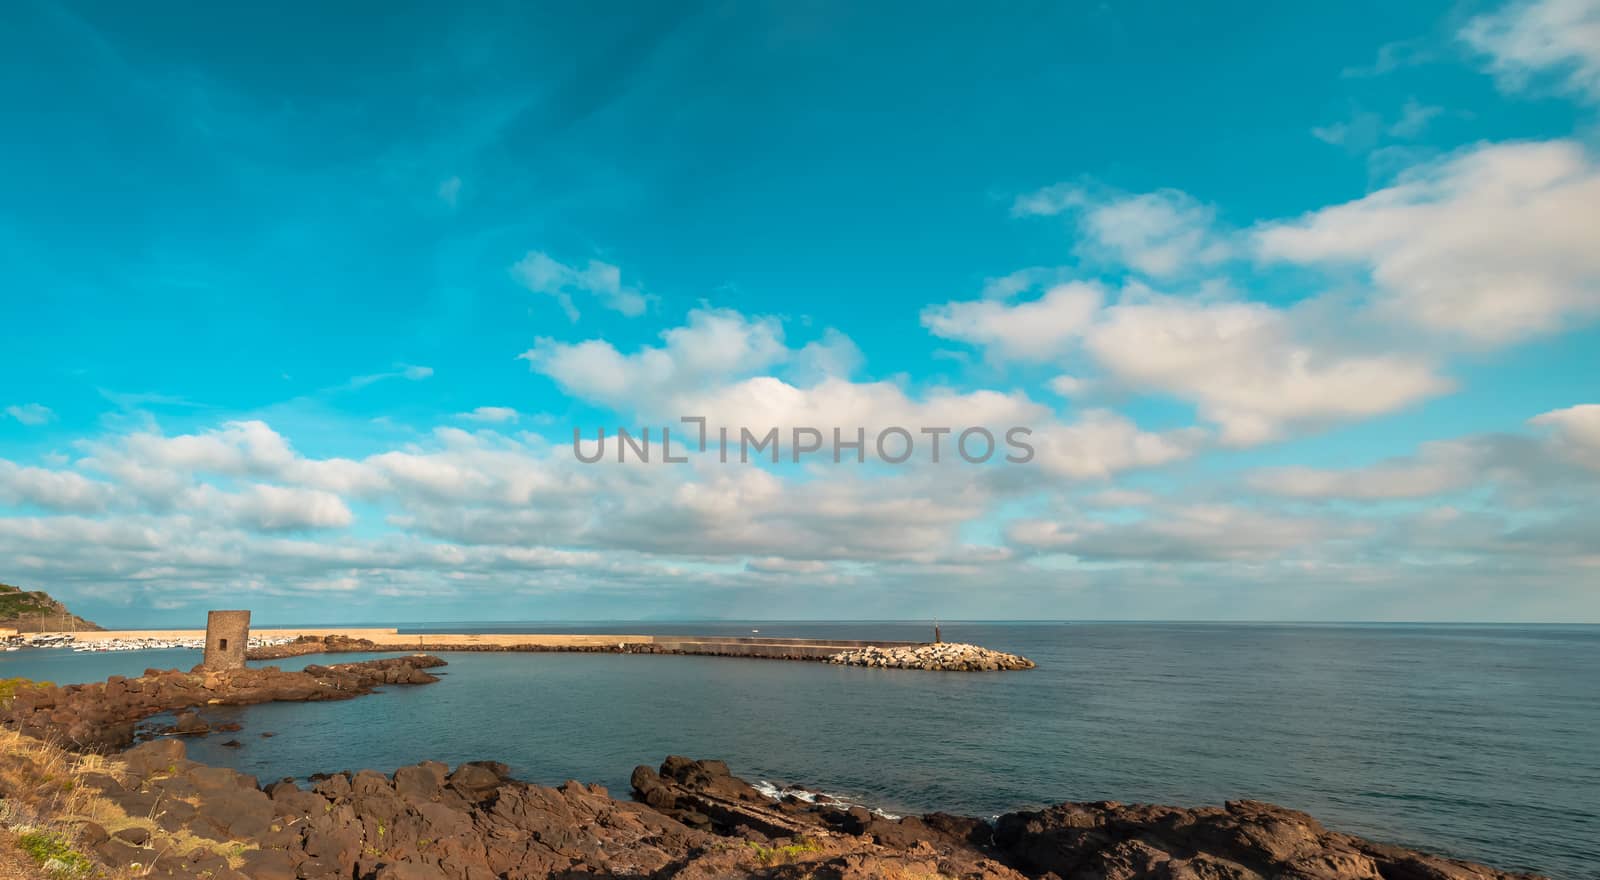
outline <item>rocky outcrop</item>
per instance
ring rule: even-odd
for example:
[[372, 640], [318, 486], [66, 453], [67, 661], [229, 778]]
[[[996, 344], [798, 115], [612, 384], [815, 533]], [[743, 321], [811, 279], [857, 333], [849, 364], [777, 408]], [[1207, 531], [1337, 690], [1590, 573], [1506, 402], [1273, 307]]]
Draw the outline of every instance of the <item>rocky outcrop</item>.
[[992, 848], [1016, 868], [1034, 876], [1053, 876], [1068, 880], [1133, 880], [1137, 878], [1217, 878], [1223, 880], [1504, 880], [1534, 876], [1501, 872], [1480, 865], [1438, 857], [1326, 830], [1309, 815], [1262, 802], [1236, 801], [1221, 807], [1185, 808], [1113, 803], [1065, 803], [1042, 811], [1005, 814], [993, 825]]
[[304, 635], [284, 644], [260, 646], [247, 651], [247, 659], [254, 661], [277, 660], [322, 653], [354, 653], [375, 652], [386, 650], [369, 639], [336, 634], [323, 637]]
[[670, 757], [657, 772], [644, 765], [633, 771], [635, 797], [688, 825], [729, 837], [754, 832], [771, 837], [815, 839], [829, 836], [857, 840], [856, 856], [882, 857], [883, 851], [921, 854], [938, 864], [931, 876], [1047, 878], [1051, 880], [1414, 880], [1528, 880], [1535, 875], [1513, 874], [1329, 831], [1307, 814], [1256, 801], [1231, 802], [1222, 807], [1187, 808], [1113, 803], [1064, 803], [1042, 811], [1009, 813], [992, 822], [940, 813], [892, 819], [863, 808], [789, 797], [772, 800], [731, 774], [722, 762]]
[[990, 650], [975, 645], [959, 643], [933, 643], [917, 646], [881, 648], [877, 647], [866, 647], [839, 653], [829, 658], [829, 662], [841, 665], [901, 669], [917, 669], [933, 671], [990, 671], [1030, 669], [1036, 667], [1033, 662], [1021, 656]]
[[238, 843], [232, 862], [165, 856], [152, 842], [115, 835], [95, 846], [94, 853], [110, 867], [157, 866], [152, 876], [326, 880], [355, 877], [388, 880], [424, 880], [585, 875], [649, 876], [713, 844], [714, 840], [641, 805], [611, 799], [603, 788], [571, 782], [551, 789], [510, 780], [506, 766], [488, 762], [465, 763], [453, 770], [434, 761], [401, 768], [391, 776], [367, 771], [315, 777], [307, 788], [286, 780], [260, 788], [255, 778], [186, 761], [181, 740], [160, 740], [134, 748], [124, 755], [128, 772], [121, 778], [96, 778], [103, 796], [129, 816], [156, 815], [157, 831], [182, 832], [221, 844]]
[[[865, 810], [792, 797], [770, 798], [728, 772], [723, 762], [670, 757], [658, 768], [639, 767], [633, 777], [635, 803], [613, 799], [602, 787], [570, 782], [551, 788], [514, 780], [502, 763], [423, 763], [384, 774], [367, 771], [312, 776], [308, 786], [287, 780], [262, 786], [250, 775], [188, 761], [182, 740], [163, 738], [74, 774], [71, 802], [95, 804], [92, 821], [77, 820], [74, 845], [110, 870], [151, 877], [225, 880], [512, 880], [642, 877], [684, 880], [1143, 880], [1513, 880], [1526, 877], [1331, 833], [1304, 814], [1253, 801], [1199, 809], [1071, 803], [987, 821], [941, 814], [891, 819]], [[31, 757], [23, 746], [0, 756], [0, 794], [22, 806], [38, 806], [43, 794], [60, 801], [62, 759], [40, 743]]]
[[138, 678], [112, 677], [105, 682], [61, 687], [47, 686], [20, 690], [0, 712], [0, 724], [32, 737], [53, 740], [79, 751], [107, 751], [125, 747], [135, 742], [140, 721], [165, 713], [177, 713], [172, 724], [156, 731], [165, 734], [202, 734], [210, 728], [196, 713], [183, 711], [209, 705], [244, 705], [280, 701], [310, 701], [347, 699], [366, 694], [385, 684], [425, 684], [439, 680], [424, 670], [444, 665], [444, 661], [427, 654], [331, 666], [308, 665], [303, 671], [287, 672], [271, 667], [209, 672], [204, 671], [150, 670]]

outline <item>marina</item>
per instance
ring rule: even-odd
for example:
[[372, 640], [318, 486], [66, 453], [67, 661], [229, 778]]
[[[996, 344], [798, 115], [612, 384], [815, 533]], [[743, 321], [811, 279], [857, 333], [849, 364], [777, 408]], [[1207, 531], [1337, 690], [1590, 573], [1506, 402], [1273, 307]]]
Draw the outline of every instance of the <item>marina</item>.
[[[37, 635], [13, 635], [5, 637], [1, 644], [5, 652], [15, 652], [27, 649], [69, 649], [76, 653], [98, 653], [185, 649], [199, 650], [204, 648], [205, 641], [203, 633], [195, 636], [171, 637], [113, 636], [85, 633], [83, 638], [71, 633], [46, 633]], [[293, 637], [252, 637], [248, 643], [251, 649], [281, 646], [293, 641]]]

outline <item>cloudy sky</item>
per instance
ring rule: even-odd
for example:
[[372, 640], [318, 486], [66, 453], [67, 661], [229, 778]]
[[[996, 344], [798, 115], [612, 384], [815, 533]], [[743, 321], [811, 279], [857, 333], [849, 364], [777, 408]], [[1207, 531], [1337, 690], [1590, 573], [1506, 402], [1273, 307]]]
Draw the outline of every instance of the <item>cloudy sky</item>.
[[[1153, 3], [959, 5], [753, 2], [641, 4], [628, 15], [570, 4], [345, 4], [346, 11], [21, 0], [0, 30], [0, 317], [0, 581], [49, 590], [104, 624], [165, 624], [225, 605], [280, 623], [647, 618], [1021, 618], [1598, 621], [1600, 611], [1600, 1], [1242, 4]], [[675, 425], [688, 414], [738, 428], [1030, 427], [1030, 463], [812, 458], [743, 464], [692, 451], [683, 464], [575, 460], [572, 431]]]

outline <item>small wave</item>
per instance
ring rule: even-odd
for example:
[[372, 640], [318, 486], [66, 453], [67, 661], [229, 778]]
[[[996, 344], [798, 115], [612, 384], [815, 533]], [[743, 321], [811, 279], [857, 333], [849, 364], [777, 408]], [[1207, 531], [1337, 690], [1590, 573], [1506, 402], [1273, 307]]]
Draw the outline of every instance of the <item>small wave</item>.
[[902, 816], [860, 803], [848, 796], [827, 792], [816, 792], [794, 787], [780, 787], [765, 780], [758, 780], [751, 785], [765, 796], [778, 800], [788, 797], [807, 803], [816, 804], [819, 797], [827, 798], [828, 805], [847, 809], [856, 806], [866, 807], [872, 814], [891, 821], [900, 820]]

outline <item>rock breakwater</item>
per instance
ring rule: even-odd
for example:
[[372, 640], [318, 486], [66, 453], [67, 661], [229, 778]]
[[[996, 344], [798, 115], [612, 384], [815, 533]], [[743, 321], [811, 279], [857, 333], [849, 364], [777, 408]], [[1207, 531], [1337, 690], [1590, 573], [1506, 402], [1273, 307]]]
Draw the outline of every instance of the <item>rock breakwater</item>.
[[829, 662], [835, 664], [878, 668], [913, 669], [936, 671], [991, 671], [1031, 669], [1036, 665], [1022, 656], [995, 651], [971, 644], [957, 643], [934, 643], [918, 646], [894, 647], [865, 647], [842, 652], [829, 658]]
[[138, 678], [114, 676], [102, 683], [20, 688], [0, 712], [0, 724], [35, 738], [53, 740], [78, 751], [105, 751], [123, 748], [135, 742], [140, 721], [168, 712], [180, 712], [174, 724], [161, 732], [185, 734], [206, 732], [210, 727], [188, 710], [208, 705], [246, 705], [279, 701], [342, 700], [364, 695], [385, 684], [427, 684], [439, 679], [424, 670], [446, 664], [435, 656], [418, 655], [330, 666], [309, 665], [302, 671], [288, 672], [272, 667], [213, 672], [150, 669]]

